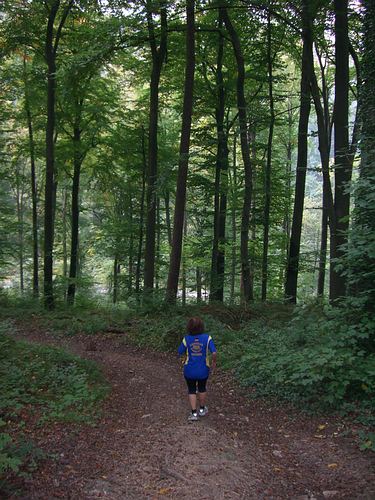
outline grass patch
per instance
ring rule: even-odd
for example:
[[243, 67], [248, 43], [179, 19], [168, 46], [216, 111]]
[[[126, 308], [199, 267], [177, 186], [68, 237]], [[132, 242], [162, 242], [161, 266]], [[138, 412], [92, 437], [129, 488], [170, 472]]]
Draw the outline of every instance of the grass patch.
[[[40, 424], [50, 420], [91, 423], [98, 415], [98, 405], [108, 392], [109, 388], [101, 372], [93, 362], [79, 358], [60, 349], [15, 340], [8, 334], [16, 328], [9, 320], [0, 322], [0, 478], [12, 472], [18, 474], [30, 471], [41, 456], [41, 451], [36, 449], [30, 442], [22, 438], [25, 418], [37, 418]], [[0, 482], [0, 489], [4, 489], [4, 485]], [[16, 434], [17, 442], [13, 439]]]

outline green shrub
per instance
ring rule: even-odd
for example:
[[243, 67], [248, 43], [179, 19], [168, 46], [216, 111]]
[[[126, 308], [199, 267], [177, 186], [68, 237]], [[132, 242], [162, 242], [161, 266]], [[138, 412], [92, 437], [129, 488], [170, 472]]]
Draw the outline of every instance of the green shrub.
[[235, 366], [243, 384], [254, 386], [260, 395], [274, 395], [299, 403], [336, 408], [351, 400], [370, 402], [375, 392], [375, 354], [363, 349], [363, 343], [371, 334], [372, 325], [365, 317], [355, 325], [343, 321], [343, 311], [331, 310], [324, 311], [319, 305], [298, 310], [292, 322], [286, 327], [269, 329], [256, 322], [229, 336], [221, 344], [225, 366]]

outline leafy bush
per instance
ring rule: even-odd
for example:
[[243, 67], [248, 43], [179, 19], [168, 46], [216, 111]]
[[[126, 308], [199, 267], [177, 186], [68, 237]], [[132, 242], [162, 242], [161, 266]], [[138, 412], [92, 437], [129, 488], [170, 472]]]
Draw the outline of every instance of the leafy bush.
[[[136, 344], [149, 347], [156, 350], [163, 351], [175, 351], [186, 333], [186, 325], [188, 320], [192, 315], [189, 309], [179, 308], [171, 308], [168, 314], [160, 314], [142, 317], [137, 320], [137, 328], [131, 332], [130, 339]], [[201, 316], [205, 325], [205, 331], [210, 333], [214, 338], [220, 334], [226, 327], [218, 320], [209, 315], [202, 314]]]
[[318, 306], [300, 309], [289, 326], [276, 329], [263, 328], [259, 323], [252, 324], [223, 340], [222, 345], [225, 366], [235, 366], [243, 384], [255, 386], [259, 395], [275, 395], [299, 403], [335, 408], [340, 407], [349, 400], [371, 401], [375, 391], [375, 354], [364, 349], [363, 344], [372, 332], [372, 323], [365, 317], [355, 324], [346, 323], [343, 319], [343, 311], [333, 310], [324, 311]]

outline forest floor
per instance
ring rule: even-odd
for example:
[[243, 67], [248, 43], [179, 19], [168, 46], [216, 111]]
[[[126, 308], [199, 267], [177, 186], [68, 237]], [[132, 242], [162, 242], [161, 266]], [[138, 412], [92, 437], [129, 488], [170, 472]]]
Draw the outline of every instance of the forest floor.
[[192, 424], [187, 421], [188, 409], [185, 384], [177, 356], [136, 347], [126, 341], [126, 332], [66, 337], [44, 332], [37, 325], [20, 328], [17, 336], [30, 341], [59, 346], [99, 364], [112, 388], [111, 392], [93, 425], [53, 423], [41, 427], [27, 421], [27, 430], [37, 445], [46, 452], [46, 456], [32, 476], [17, 480], [24, 493], [16, 498], [33, 499], [91, 499], [96, 498], [119, 499], [199, 498], [204, 499], [375, 499], [375, 453], [360, 451], [351, 434], [352, 429], [338, 417], [325, 418], [307, 415], [301, 411], [264, 400], [252, 400], [238, 387], [229, 373], [218, 370], [209, 381], [209, 415]]

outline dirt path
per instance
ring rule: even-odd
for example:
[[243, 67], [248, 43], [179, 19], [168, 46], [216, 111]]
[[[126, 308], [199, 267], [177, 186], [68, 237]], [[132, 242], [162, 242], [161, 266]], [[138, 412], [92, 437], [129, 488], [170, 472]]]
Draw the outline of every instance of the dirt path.
[[120, 335], [54, 339], [37, 330], [20, 335], [32, 341], [61, 345], [84, 357], [92, 359], [100, 364], [113, 388], [111, 395], [105, 402], [103, 414], [94, 427], [60, 424], [40, 429], [37, 444], [56, 457], [44, 462], [31, 479], [25, 479], [26, 499], [90, 499], [97, 498], [120, 499], [198, 498], [202, 499], [375, 499], [375, 456], [359, 451], [348, 436], [344, 437], [341, 423], [335, 420], [325, 421], [282, 408], [276, 408], [259, 401], [250, 401], [236, 388], [227, 374], [217, 372], [209, 385], [209, 415], [195, 423], [187, 423], [188, 412], [185, 387], [177, 359], [169, 354], [158, 354], [126, 345]]

